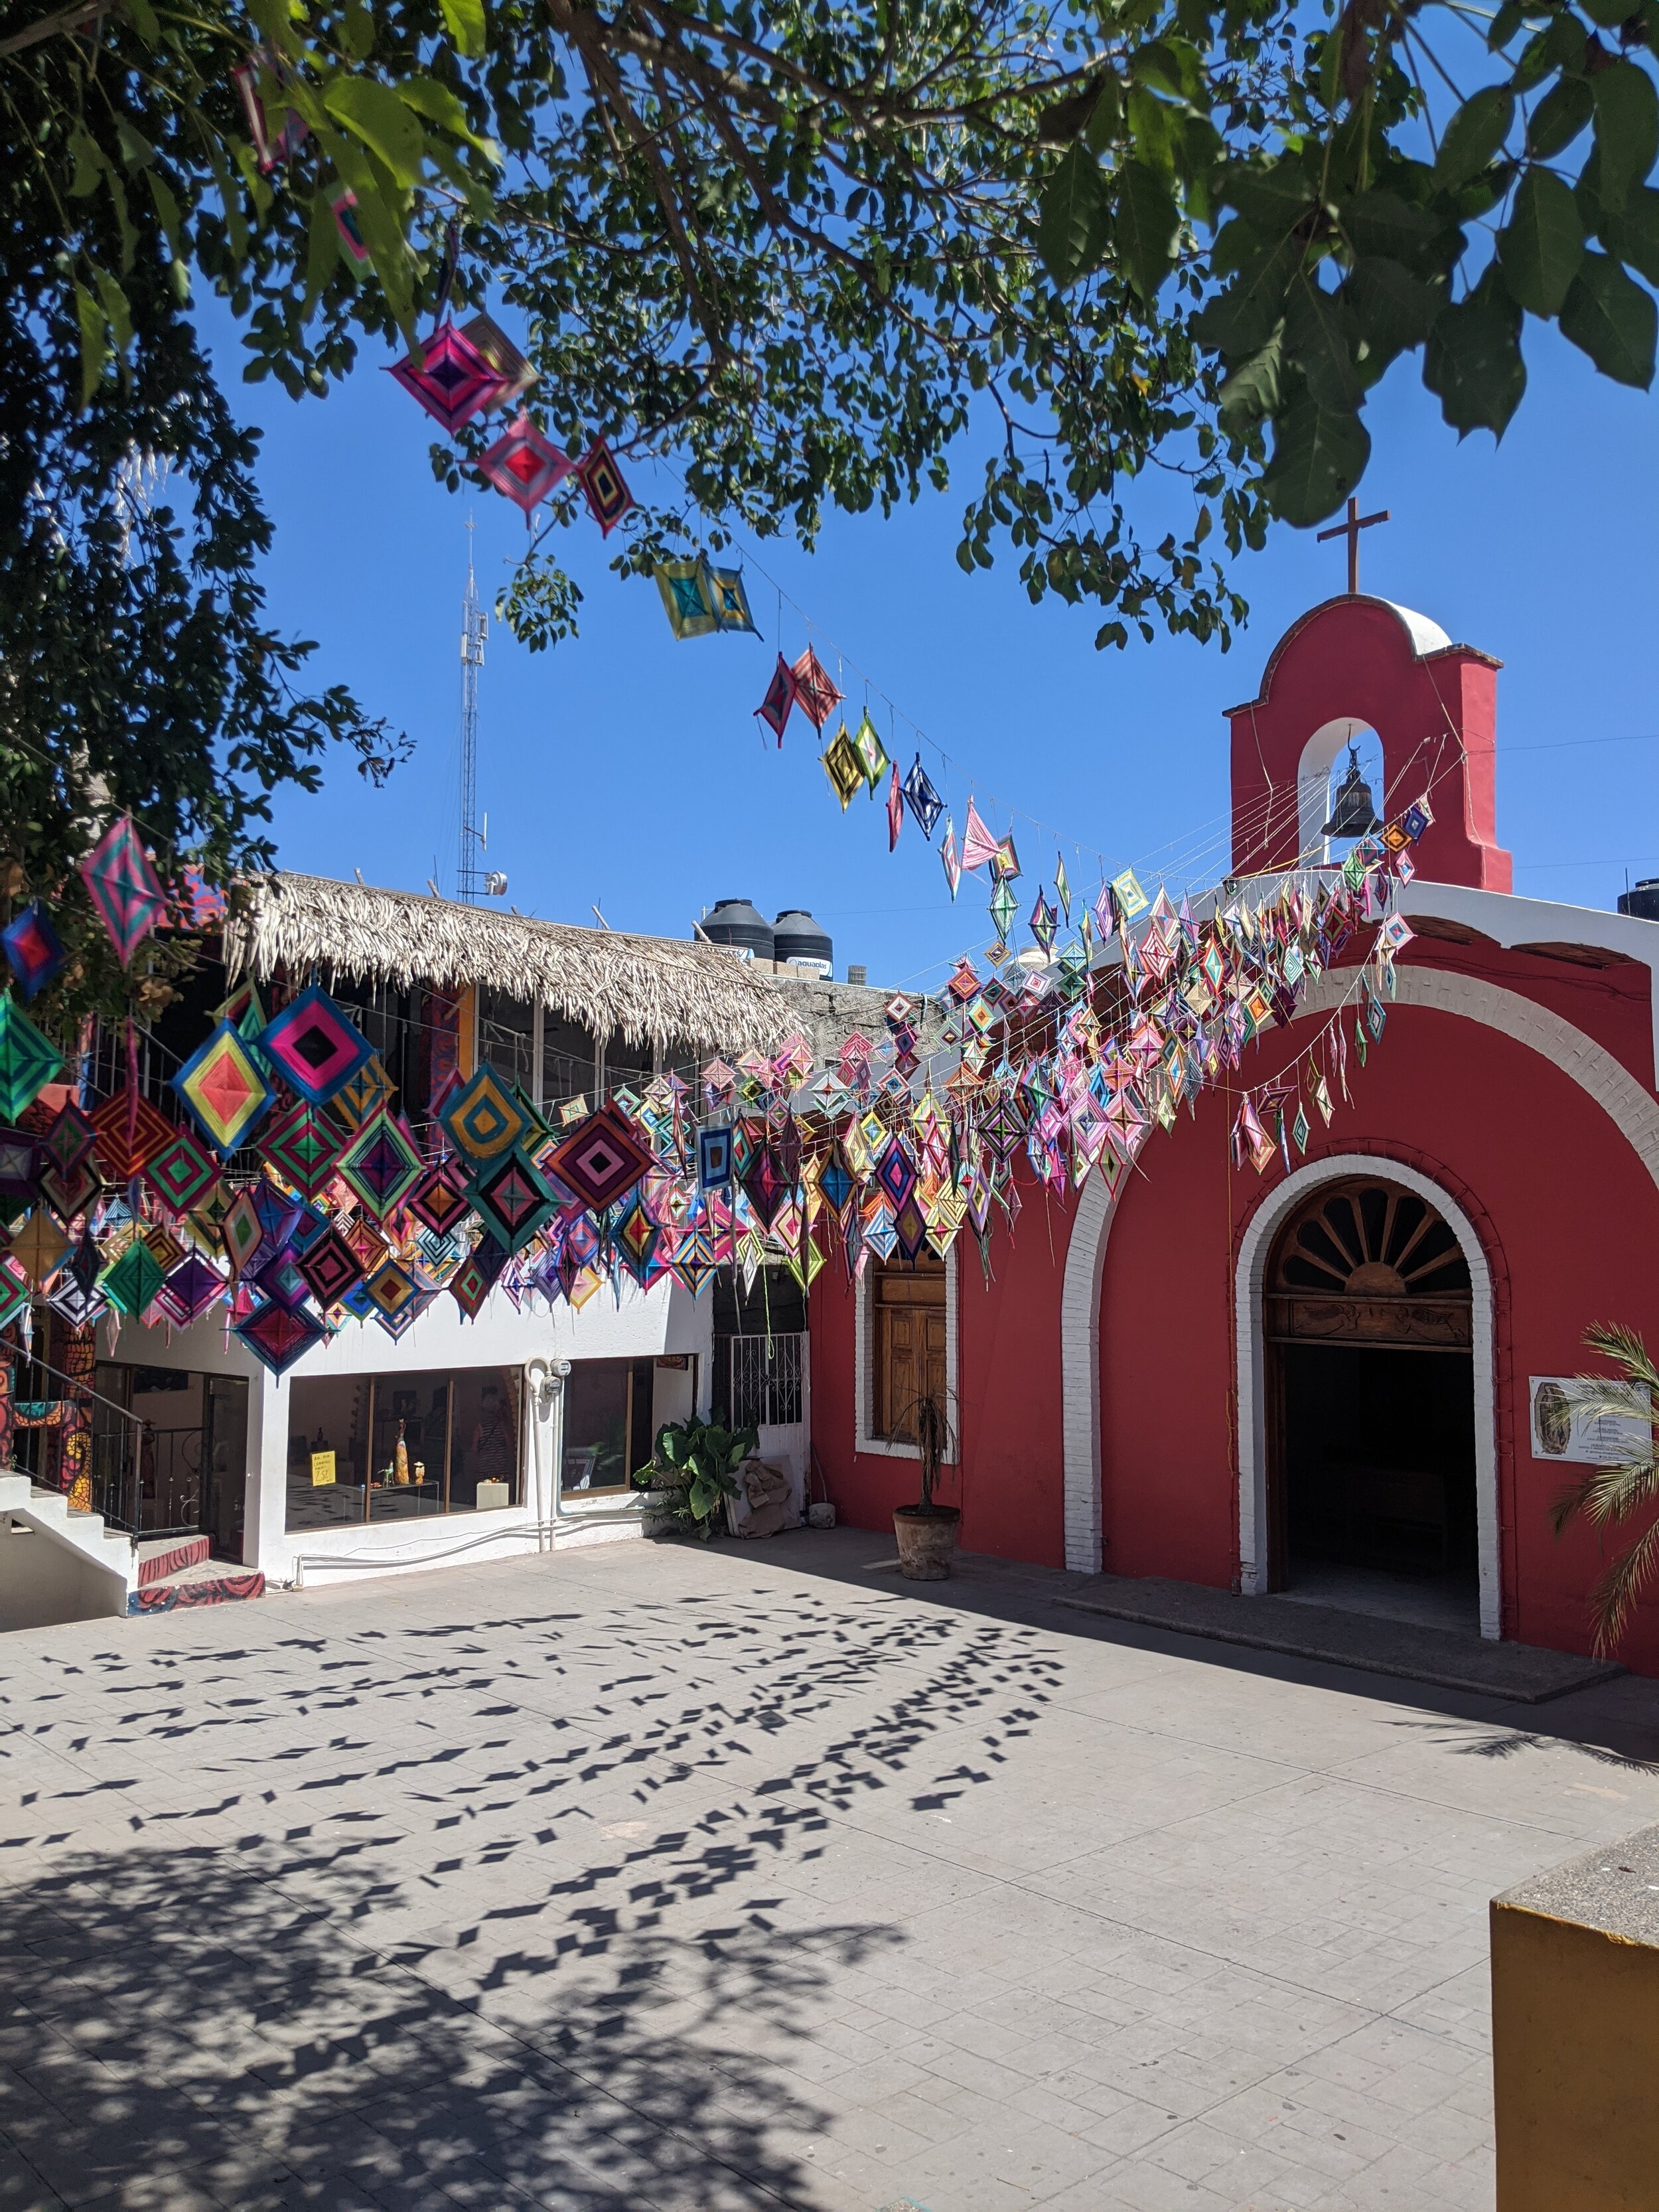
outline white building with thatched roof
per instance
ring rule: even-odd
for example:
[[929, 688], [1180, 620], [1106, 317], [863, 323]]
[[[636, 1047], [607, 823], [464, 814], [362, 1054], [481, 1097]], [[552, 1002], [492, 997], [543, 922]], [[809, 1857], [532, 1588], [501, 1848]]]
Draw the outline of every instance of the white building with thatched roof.
[[[322, 1583], [640, 1533], [644, 1500], [629, 1478], [647, 1461], [659, 1425], [711, 1407], [716, 1304], [664, 1277], [645, 1291], [631, 1281], [598, 1289], [579, 1309], [493, 1289], [473, 1319], [441, 1294], [395, 1336], [374, 1317], [349, 1320], [279, 1376], [264, 1370], [227, 1326], [222, 1308], [184, 1330], [100, 1323], [96, 1381], [105, 1460], [127, 1471], [105, 1486], [139, 1536], [200, 1547], [276, 1583]], [[214, 1008], [240, 985], [271, 997], [319, 981], [373, 1043], [397, 1106], [417, 1131], [427, 1118], [434, 1068], [469, 1074], [486, 1059], [556, 1128], [561, 1111], [676, 1071], [690, 1082], [708, 1057], [774, 1048], [803, 1018], [777, 981], [716, 946], [562, 925], [398, 891], [282, 872], [251, 884], [222, 923], [222, 962], [207, 962], [148, 1037], [144, 1079], [154, 1094], [207, 1030]], [[775, 1445], [805, 1459], [805, 1359], [793, 1405], [771, 1402]]]

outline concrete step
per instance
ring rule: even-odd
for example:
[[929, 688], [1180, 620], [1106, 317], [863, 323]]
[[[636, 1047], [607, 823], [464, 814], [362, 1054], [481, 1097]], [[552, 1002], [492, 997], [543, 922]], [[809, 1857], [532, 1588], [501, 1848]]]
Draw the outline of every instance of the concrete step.
[[210, 1559], [210, 1540], [205, 1534], [185, 1538], [161, 1539], [139, 1544], [137, 1550], [137, 1583], [141, 1588], [176, 1577], [183, 1570], [193, 1568]]

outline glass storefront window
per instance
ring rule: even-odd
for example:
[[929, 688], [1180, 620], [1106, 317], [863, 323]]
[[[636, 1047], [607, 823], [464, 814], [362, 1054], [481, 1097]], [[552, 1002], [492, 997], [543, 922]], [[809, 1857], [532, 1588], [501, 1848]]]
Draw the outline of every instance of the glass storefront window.
[[460, 1511], [499, 1510], [519, 1503], [520, 1370], [514, 1366], [448, 1371], [297, 1379], [290, 1388], [287, 1527], [290, 1531], [368, 1522], [415, 1519]]
[[566, 1493], [629, 1491], [631, 1475], [651, 1463], [657, 1430], [665, 1420], [684, 1419], [695, 1398], [695, 1374], [688, 1357], [670, 1364], [651, 1358], [578, 1360], [566, 1383], [561, 1489]]

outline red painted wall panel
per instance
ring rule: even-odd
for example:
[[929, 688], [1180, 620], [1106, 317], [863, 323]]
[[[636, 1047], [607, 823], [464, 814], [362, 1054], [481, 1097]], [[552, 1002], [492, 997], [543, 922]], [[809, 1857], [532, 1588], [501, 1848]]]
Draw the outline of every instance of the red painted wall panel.
[[[1526, 1045], [1456, 1016], [1396, 1006], [1367, 1068], [1351, 1076], [1353, 1102], [1310, 1141], [1308, 1158], [1356, 1151], [1402, 1160], [1449, 1190], [1480, 1231], [1494, 1276], [1499, 1502], [1505, 1634], [1560, 1649], [1589, 1648], [1583, 1595], [1598, 1569], [1595, 1541], [1581, 1530], [1557, 1541], [1547, 1516], [1562, 1470], [1530, 1456], [1528, 1376], [1572, 1373], [1589, 1363], [1579, 1341], [1590, 1322], [1609, 1317], [1632, 1322], [1659, 1346], [1659, 1283], [1650, 1257], [1659, 1242], [1659, 1193], [1638, 1157], [1578, 1085]], [[1102, 1302], [1103, 1491], [1108, 1567], [1227, 1586], [1237, 1574], [1236, 1383], [1231, 1277], [1245, 1224], [1285, 1171], [1229, 1171], [1229, 1099], [1215, 1092], [1143, 1155], [1144, 1172], [1121, 1200], [1107, 1251]], [[1659, 1603], [1619, 1654], [1627, 1665], [1659, 1673]], [[1246, 1079], [1265, 1079], [1291, 1057], [1282, 1035], [1266, 1041]]]
[[[1027, 1174], [1021, 1176], [1022, 1212], [1013, 1234], [1000, 1229], [993, 1243], [994, 1281], [987, 1285], [976, 1242], [966, 1231], [957, 1241], [957, 1417], [962, 1442], [961, 1464], [945, 1471], [940, 1499], [963, 1508], [962, 1547], [1054, 1567], [1064, 1565], [1060, 1307], [1073, 1207], [1048, 1198]], [[891, 1511], [917, 1496], [916, 1462], [855, 1451], [855, 1292], [833, 1262], [819, 1276], [811, 1298], [812, 1443], [840, 1518], [855, 1527], [890, 1529]]]
[[[1367, 1067], [1352, 1071], [1352, 1101], [1310, 1139], [1310, 1159], [1349, 1151], [1403, 1161], [1440, 1184], [1477, 1225], [1493, 1273], [1504, 1634], [1566, 1650], [1589, 1649], [1584, 1594], [1599, 1570], [1596, 1541], [1582, 1530], [1556, 1540], [1547, 1515], [1562, 1470], [1529, 1454], [1528, 1376], [1578, 1370], [1583, 1328], [1601, 1318], [1632, 1322], [1659, 1348], [1659, 1190], [1630, 1145], [1577, 1083], [1528, 1046], [1459, 1016], [1396, 1004]], [[1117, 1210], [1102, 1278], [1100, 1371], [1104, 1567], [1229, 1587], [1237, 1572], [1237, 1477], [1233, 1272], [1246, 1224], [1285, 1170], [1233, 1171], [1227, 1135], [1237, 1106], [1235, 1092], [1207, 1092], [1171, 1133], [1153, 1136]], [[957, 1383], [963, 1465], [948, 1473], [944, 1496], [963, 1507], [963, 1547], [1054, 1566], [1064, 1564], [1060, 1304], [1072, 1213], [1025, 1178], [1019, 1223], [997, 1231], [988, 1286], [971, 1236], [959, 1240]], [[832, 1266], [821, 1275], [811, 1300], [813, 1438], [820, 1468], [844, 1521], [876, 1529], [915, 1493], [915, 1462], [854, 1451], [854, 1294]], [[1413, 945], [1409, 957], [1529, 991], [1650, 1081], [1651, 1030], [1644, 969], [1586, 972], [1500, 951]], [[1260, 1083], [1288, 1064], [1314, 1032], [1304, 1022], [1267, 1036], [1243, 1068], [1243, 1081]], [[1619, 1654], [1638, 1670], [1659, 1674], [1659, 1599]]]

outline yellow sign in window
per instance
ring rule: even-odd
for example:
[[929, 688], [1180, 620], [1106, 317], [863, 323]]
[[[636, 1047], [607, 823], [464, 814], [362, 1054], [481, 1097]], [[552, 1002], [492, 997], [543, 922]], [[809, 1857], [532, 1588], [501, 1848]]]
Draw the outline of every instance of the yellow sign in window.
[[336, 1453], [332, 1450], [313, 1452], [310, 1459], [312, 1483], [314, 1487], [336, 1484]]

